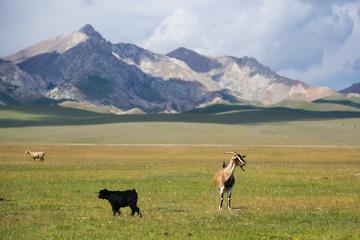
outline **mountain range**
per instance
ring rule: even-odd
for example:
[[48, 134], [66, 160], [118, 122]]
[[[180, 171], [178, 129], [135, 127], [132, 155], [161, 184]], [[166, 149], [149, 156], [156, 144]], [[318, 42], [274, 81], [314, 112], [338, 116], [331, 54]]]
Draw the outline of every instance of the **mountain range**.
[[184, 112], [207, 104], [219, 102], [228, 102], [237, 103], [245, 101], [255, 102], [265, 105], [271, 105], [287, 100], [311, 101], [338, 93], [326, 87], [314, 87], [297, 80], [293, 80], [279, 75], [253, 58], [249, 57], [240, 58], [229, 56], [214, 57], [200, 54], [185, 48], [179, 48], [165, 55], [158, 54], [129, 43], [120, 43], [114, 44], [104, 39], [89, 23], [77, 31], [59, 36], [36, 44], [11, 55], [0, 59], [0, 104], [56, 104], [73, 106], [98, 108], [108, 112], [119, 113], [133, 112], [137, 113]]
[[359, 83], [355, 83], [353, 84], [349, 87], [339, 91], [340, 93], [345, 94], [360, 94], [360, 81]]

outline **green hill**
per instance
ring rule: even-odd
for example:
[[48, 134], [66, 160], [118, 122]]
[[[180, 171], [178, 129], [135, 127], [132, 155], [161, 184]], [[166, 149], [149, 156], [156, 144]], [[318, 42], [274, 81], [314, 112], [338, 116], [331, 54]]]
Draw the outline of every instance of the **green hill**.
[[360, 111], [360, 98], [352, 97], [336, 96], [328, 97], [316, 100], [312, 102], [296, 101], [288, 100], [284, 101], [272, 106], [275, 107], [282, 107], [296, 109], [301, 109], [311, 111], [319, 111], [323, 112], [328, 111], [352, 111], [356, 112]]
[[[295, 121], [304, 120], [321, 120], [351, 118], [360, 118], [360, 109], [345, 105], [341, 110], [332, 110], [337, 108], [329, 108], [329, 103], [306, 103], [298, 102], [298, 109], [282, 107], [263, 107], [247, 105], [217, 104], [210, 105], [180, 114], [146, 114], [116, 115], [112, 114], [95, 112], [58, 106], [34, 105], [24, 105], [0, 106], [0, 128], [11, 127], [42, 126], [83, 125], [102, 124], [132, 122], [179, 122], [202, 123], [235, 124], [246, 124]], [[343, 110], [348, 108], [348, 111]], [[326, 110], [331, 109], [331, 111]]]
[[[0, 106], [0, 143], [35, 143], [122, 144], [188, 144], [277, 145], [360, 145], [360, 126], [359, 128], [360, 111], [324, 111], [319, 111], [278, 107], [264, 107], [244, 105], [214, 104], [185, 113], [179, 114], [145, 114], [119, 115], [93, 112], [57, 106], [35, 105], [28, 105]], [[310, 103], [309, 107], [314, 106], [330, 103]]]

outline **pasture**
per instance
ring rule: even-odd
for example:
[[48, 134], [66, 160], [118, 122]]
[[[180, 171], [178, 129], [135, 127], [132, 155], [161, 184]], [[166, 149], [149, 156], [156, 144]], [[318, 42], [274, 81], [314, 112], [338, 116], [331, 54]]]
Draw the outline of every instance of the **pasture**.
[[[303, 104], [296, 109], [280, 107], [268, 108], [239, 105], [214, 105], [181, 114], [111, 115], [53, 106], [0, 106], [0, 239], [290, 239], [360, 239], [360, 118], [359, 103], [329, 99], [324, 102]], [[218, 212], [219, 198], [211, 179], [224, 162], [228, 162], [231, 157], [223, 152], [234, 151], [247, 155], [246, 173], [239, 168], [234, 171], [236, 181], [232, 197], [232, 210], [224, 209]], [[103, 188], [114, 190], [136, 189], [139, 196], [138, 205], [144, 217], [131, 217], [129, 208], [122, 209], [123, 216], [113, 217], [110, 205], [106, 200], [98, 199], [96, 192]], [[46, 152], [44, 163], [32, 162], [29, 156], [23, 152], [27, 150]], [[287, 106], [292, 107], [294, 103], [288, 101]]]
[[[7, 200], [0, 202], [0, 235], [2, 239], [293, 239], [360, 239], [360, 147], [262, 146], [147, 145], [78, 145], [14, 143], [0, 145], [0, 197]], [[232, 197], [232, 210], [224, 209], [218, 212], [219, 197], [212, 183], [212, 177], [224, 161], [228, 162], [231, 156], [223, 153], [227, 151], [237, 151], [247, 155], [246, 171], [242, 172], [239, 168], [235, 170], [236, 182]], [[113, 217], [110, 205], [106, 200], [98, 199], [96, 192], [103, 188], [114, 190], [136, 189], [139, 196], [138, 205], [144, 217], [131, 217], [129, 208], [122, 209], [123, 215], [119, 217]], [[44, 163], [32, 162], [28, 155], [23, 152], [27, 149], [46, 152]]]

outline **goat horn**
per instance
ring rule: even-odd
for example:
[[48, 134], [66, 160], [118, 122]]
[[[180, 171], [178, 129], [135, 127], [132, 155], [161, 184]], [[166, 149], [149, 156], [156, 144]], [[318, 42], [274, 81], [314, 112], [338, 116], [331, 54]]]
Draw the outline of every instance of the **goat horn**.
[[237, 155], [237, 157], [239, 160], [240, 161], [244, 163], [245, 165], [246, 163], [246, 161], [240, 156], [242, 155]]
[[238, 154], [235, 152], [227, 152], [224, 154], [232, 154], [236, 156]]
[[232, 154], [238, 158], [239, 160], [240, 161], [244, 163], [245, 165], [246, 163], [246, 161], [242, 158], [244, 157], [245, 159], [246, 155], [242, 156], [240, 155], [242, 154], [238, 154], [235, 152], [226, 152], [226, 154]]

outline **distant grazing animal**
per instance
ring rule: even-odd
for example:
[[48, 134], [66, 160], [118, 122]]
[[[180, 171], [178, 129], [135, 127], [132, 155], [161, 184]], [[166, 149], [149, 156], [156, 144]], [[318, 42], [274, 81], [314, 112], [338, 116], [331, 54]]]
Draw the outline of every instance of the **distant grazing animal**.
[[41, 162], [45, 160], [44, 159], [45, 153], [43, 152], [31, 152], [30, 150], [26, 150], [25, 153], [29, 154], [30, 156], [33, 160], [34, 161], [36, 161], [37, 157]]
[[107, 199], [110, 203], [112, 207], [113, 215], [116, 216], [116, 212], [119, 216], [121, 215], [120, 208], [123, 207], [129, 206], [130, 207], [132, 211], [131, 216], [133, 216], [137, 211], [138, 217], [142, 217], [140, 210], [137, 206], [137, 201], [138, 197], [137, 193], [135, 189], [131, 190], [121, 191], [110, 191], [106, 189], [103, 189], [99, 191], [99, 196], [97, 196], [101, 199]]
[[225, 152], [233, 155], [228, 165], [223, 164], [223, 167], [218, 170], [213, 179], [214, 184], [219, 192], [220, 194], [220, 201], [219, 210], [223, 209], [222, 208], [224, 194], [226, 191], [228, 196], [227, 201], [228, 210], [229, 209], [231, 209], [230, 204], [231, 195], [235, 182], [234, 171], [236, 167], [236, 166], [240, 166], [243, 171], [245, 171], [242, 166], [246, 165], [246, 163], [244, 159], [247, 155], [240, 156], [242, 155], [235, 153], [237, 152]]

